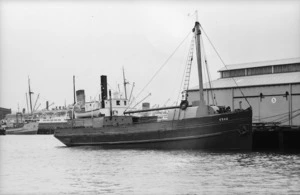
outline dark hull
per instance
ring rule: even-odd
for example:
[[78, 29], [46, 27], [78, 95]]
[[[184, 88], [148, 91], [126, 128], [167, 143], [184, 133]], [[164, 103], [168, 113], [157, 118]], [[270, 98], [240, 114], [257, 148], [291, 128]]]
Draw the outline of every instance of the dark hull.
[[30, 122], [25, 124], [21, 127], [17, 128], [10, 128], [6, 129], [6, 133], [7, 135], [11, 134], [18, 135], [28, 135], [37, 134], [38, 128], [38, 122]]
[[6, 130], [2, 129], [0, 129], [0, 135], [6, 135]]
[[63, 122], [65, 123], [39, 123], [38, 131], [37, 134], [54, 134], [54, 131], [57, 129], [62, 129], [69, 128], [72, 126], [67, 122]]
[[60, 129], [56, 130], [54, 136], [66, 145], [68, 146], [97, 145], [106, 148], [136, 148], [159, 149], [227, 149], [248, 150], [252, 150], [252, 133], [251, 129], [252, 121], [252, 112], [249, 108], [249, 110], [238, 112], [213, 115], [199, 118], [193, 118], [181, 120], [160, 122], [144, 123], [120, 126], [98, 128]]
[[37, 134], [37, 130], [27, 131], [8, 131], [7, 129], [6, 134], [9, 135], [32, 135]]

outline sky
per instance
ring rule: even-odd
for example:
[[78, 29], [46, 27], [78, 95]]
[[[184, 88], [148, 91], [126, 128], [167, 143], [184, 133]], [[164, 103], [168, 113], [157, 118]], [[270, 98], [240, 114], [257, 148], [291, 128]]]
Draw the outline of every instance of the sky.
[[[109, 87], [113, 92], [119, 90], [123, 93], [123, 84], [122, 68], [124, 67], [126, 79], [129, 83], [127, 90], [128, 95], [132, 89], [137, 102], [151, 93], [149, 97], [144, 100], [152, 105], [157, 104], [170, 106], [180, 99], [178, 95], [182, 89], [181, 85], [189, 47], [192, 37], [191, 31], [195, 21], [195, 10], [198, 10], [198, 18], [201, 25], [226, 65], [271, 60], [300, 57], [300, 1], [233, 1], [113, 1], [34, 1], [1, 0], [0, 8], [0, 107], [10, 108], [14, 111], [27, 107], [25, 93], [28, 93], [28, 77], [30, 78], [31, 88], [33, 92], [33, 105], [39, 95], [36, 106], [40, 105], [39, 109], [45, 108], [46, 101], [53, 102], [55, 107], [73, 103], [73, 75], [75, 75], [76, 89], [84, 89], [87, 101], [98, 100], [100, 89], [100, 75], [107, 75]], [[223, 64], [207, 40], [206, 36], [202, 33], [204, 46], [210, 73], [213, 80], [219, 78], [218, 70], [222, 68]], [[197, 66], [193, 62], [190, 87], [198, 85]], [[172, 54], [181, 43], [181, 46]]]

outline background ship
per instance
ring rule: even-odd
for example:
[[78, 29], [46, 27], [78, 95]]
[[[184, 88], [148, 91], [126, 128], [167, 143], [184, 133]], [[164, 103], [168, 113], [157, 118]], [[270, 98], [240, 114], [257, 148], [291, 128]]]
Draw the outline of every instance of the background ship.
[[39, 123], [35, 121], [35, 122], [33, 121], [31, 122], [27, 122], [22, 124], [22, 126], [13, 128], [7, 128], [6, 130], [6, 134], [25, 135], [28, 134], [37, 134], [38, 130], [38, 127]]
[[[252, 134], [251, 130], [252, 124], [252, 112], [251, 108], [244, 110], [238, 110], [232, 111], [228, 108], [216, 106], [209, 106], [205, 104], [203, 94], [202, 67], [200, 45], [200, 36], [201, 34], [199, 22], [196, 22], [194, 28], [197, 58], [200, 93], [200, 101], [194, 101], [191, 106], [187, 100], [187, 94], [179, 106], [170, 107], [137, 111], [125, 111], [123, 116], [113, 116], [111, 103], [112, 98], [109, 92], [109, 99], [110, 105], [106, 107], [105, 102], [107, 98], [107, 93], [106, 80], [101, 82], [102, 108], [110, 109], [110, 114], [102, 117], [92, 119], [89, 126], [80, 124], [76, 124], [76, 121], [73, 122], [73, 127], [68, 129], [62, 129], [56, 130], [54, 136], [68, 146], [91, 145], [99, 145], [103, 147], [114, 148], [144, 148], [175, 149], [239, 149], [250, 150], [252, 145]], [[169, 109], [168, 117], [168, 121], [158, 122], [157, 116], [145, 116], [141, 117], [133, 116], [124, 116], [127, 114], [132, 114], [142, 112], [160, 110], [166, 110]]]
[[14, 114], [9, 114], [6, 116], [6, 120], [3, 120], [1, 127], [5, 130], [5, 134], [37, 134], [38, 131], [39, 121], [27, 116], [25, 116], [21, 113], [20, 112], [13, 115]]

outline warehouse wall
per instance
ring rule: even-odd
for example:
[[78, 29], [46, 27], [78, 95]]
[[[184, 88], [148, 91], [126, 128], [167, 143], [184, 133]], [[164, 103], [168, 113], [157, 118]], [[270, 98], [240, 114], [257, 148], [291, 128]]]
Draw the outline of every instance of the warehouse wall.
[[[292, 111], [294, 111], [293, 116], [297, 115], [298, 113], [299, 115], [294, 118], [293, 117], [292, 124], [293, 125], [300, 125], [300, 111], [299, 112], [300, 106], [300, 95], [292, 95], [292, 103], [291, 108], [292, 106]], [[300, 84], [296, 84], [292, 85], [292, 93], [295, 94], [300, 94]], [[299, 111], [296, 111], [297, 110]]]
[[[265, 86], [257, 87], [251, 87], [241, 88], [244, 95], [249, 97], [247, 99], [252, 107], [253, 111], [253, 122], [283, 122], [280, 124], [287, 125], [296, 125], [300, 126], [300, 88], [300, 84], [293, 84], [291, 85], [288, 84], [284, 85]], [[217, 105], [222, 105], [229, 106], [233, 109], [238, 109], [241, 101], [242, 108], [250, 107], [239, 89], [235, 88], [236, 89], [217, 89], [213, 91]], [[199, 97], [199, 91], [191, 91], [188, 98], [189, 102], [198, 101]], [[212, 104], [212, 98], [210, 90], [204, 90], [204, 97], [205, 101], [209, 100], [209, 104]], [[299, 114], [290, 121], [289, 122], [288, 118], [296, 115]], [[294, 94], [291, 99], [291, 95], [286, 96], [286, 92]], [[262, 98], [260, 97], [260, 93], [262, 93]], [[207, 93], [210, 95], [208, 99]]]

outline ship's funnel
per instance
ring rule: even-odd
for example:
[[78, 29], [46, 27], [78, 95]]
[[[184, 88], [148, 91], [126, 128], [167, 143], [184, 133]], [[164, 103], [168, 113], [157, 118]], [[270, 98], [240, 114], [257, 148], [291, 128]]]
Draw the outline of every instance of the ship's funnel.
[[105, 75], [101, 75], [101, 107], [104, 108], [105, 108], [105, 100], [107, 100], [107, 76]]
[[[145, 102], [143, 103], [142, 104], [142, 110], [145, 110], [150, 109], [150, 103], [146, 102]], [[147, 116], [150, 114], [146, 112], [141, 115], [143, 116]]]
[[85, 91], [83, 90], [78, 90], [76, 91], [77, 103], [80, 105], [84, 105], [85, 103]]
[[142, 103], [142, 110], [150, 109], [150, 103], [146, 102]]

